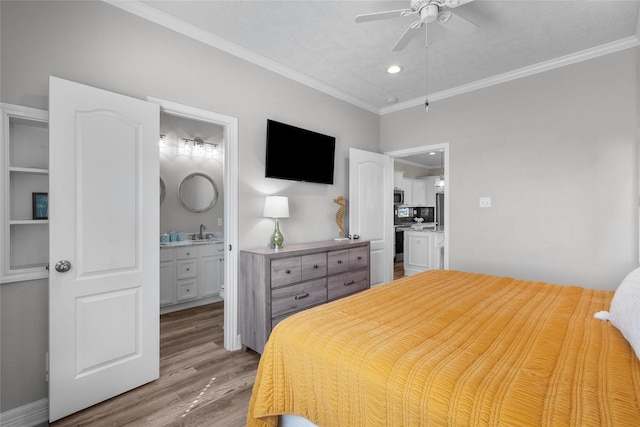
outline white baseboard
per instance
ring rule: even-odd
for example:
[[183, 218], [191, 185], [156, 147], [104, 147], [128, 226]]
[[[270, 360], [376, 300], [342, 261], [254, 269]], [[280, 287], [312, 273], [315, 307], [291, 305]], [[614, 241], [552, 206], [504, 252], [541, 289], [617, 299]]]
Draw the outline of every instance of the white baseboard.
[[48, 405], [48, 399], [45, 398], [11, 410], [0, 413], [0, 427], [33, 427], [44, 423], [48, 423], [49, 408]]

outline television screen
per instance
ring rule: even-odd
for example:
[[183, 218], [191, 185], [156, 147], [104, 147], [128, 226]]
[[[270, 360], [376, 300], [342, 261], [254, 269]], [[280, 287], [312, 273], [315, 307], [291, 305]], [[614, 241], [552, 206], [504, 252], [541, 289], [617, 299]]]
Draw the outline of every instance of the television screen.
[[267, 124], [267, 133], [265, 171], [265, 177], [328, 184], [333, 184], [335, 149], [335, 137], [325, 135], [268, 119]]

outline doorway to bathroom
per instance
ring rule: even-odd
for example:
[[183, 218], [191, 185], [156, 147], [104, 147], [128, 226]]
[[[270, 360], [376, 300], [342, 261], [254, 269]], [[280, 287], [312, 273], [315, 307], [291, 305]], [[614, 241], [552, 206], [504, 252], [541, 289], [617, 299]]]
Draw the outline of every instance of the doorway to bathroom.
[[160, 228], [159, 232], [160, 248], [160, 312], [164, 313], [224, 301], [224, 347], [228, 350], [238, 350], [240, 346], [235, 319], [237, 315], [236, 282], [237, 278], [236, 267], [235, 243], [237, 238], [237, 119], [208, 111], [149, 97], [149, 101], [160, 104]]

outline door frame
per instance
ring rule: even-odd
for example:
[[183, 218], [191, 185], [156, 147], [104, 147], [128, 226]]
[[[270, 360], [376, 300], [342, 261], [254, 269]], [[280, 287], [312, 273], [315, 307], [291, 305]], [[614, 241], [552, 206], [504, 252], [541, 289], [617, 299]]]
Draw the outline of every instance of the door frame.
[[390, 155], [393, 159], [400, 158], [412, 155], [425, 153], [436, 150], [444, 150], [444, 176], [446, 185], [444, 195], [445, 222], [444, 233], [444, 269], [449, 269], [450, 253], [450, 241], [449, 237], [450, 215], [449, 203], [451, 190], [450, 171], [450, 156], [449, 141], [441, 143], [405, 149], [385, 152], [384, 154]]
[[237, 248], [238, 234], [238, 119], [233, 117], [153, 97], [147, 97], [148, 101], [159, 105], [161, 112], [187, 119], [213, 123], [224, 128], [224, 159], [223, 163], [224, 219], [224, 232], [227, 249], [225, 256], [224, 269], [225, 298], [224, 307], [224, 346], [226, 350], [233, 351], [241, 349], [241, 343], [237, 324], [238, 311], [237, 266], [238, 252]]

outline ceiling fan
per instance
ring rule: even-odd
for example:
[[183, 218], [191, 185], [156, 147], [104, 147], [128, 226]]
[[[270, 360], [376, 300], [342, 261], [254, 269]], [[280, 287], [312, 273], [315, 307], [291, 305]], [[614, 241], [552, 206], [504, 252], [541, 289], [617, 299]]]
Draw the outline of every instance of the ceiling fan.
[[391, 51], [399, 51], [405, 48], [422, 26], [438, 20], [438, 23], [455, 32], [464, 35], [469, 34], [477, 30], [477, 26], [469, 21], [455, 14], [448, 9], [456, 8], [474, 0], [411, 0], [411, 8], [365, 14], [356, 16], [355, 21], [359, 23], [405, 16], [417, 15], [419, 19], [411, 24], [405, 31], [393, 47]]

